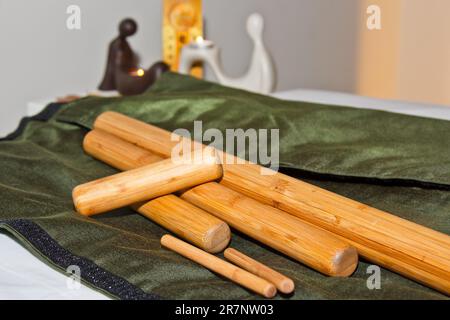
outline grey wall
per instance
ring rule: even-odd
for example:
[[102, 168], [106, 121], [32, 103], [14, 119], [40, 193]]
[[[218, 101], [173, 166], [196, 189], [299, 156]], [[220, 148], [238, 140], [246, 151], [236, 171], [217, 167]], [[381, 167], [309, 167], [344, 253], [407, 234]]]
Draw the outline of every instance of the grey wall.
[[[161, 22], [162, 0], [0, 0], [0, 136], [15, 128], [19, 119], [24, 115], [27, 102], [71, 93], [84, 92], [95, 88], [101, 78], [105, 63], [107, 43], [116, 35], [117, 22], [129, 15], [137, 20], [140, 27], [138, 34], [132, 39], [132, 45], [141, 55], [145, 66], [161, 57]], [[266, 19], [265, 39], [275, 61], [278, 77], [278, 90], [301, 87], [348, 91], [355, 91], [355, 65], [357, 41], [356, 15], [364, 13], [358, 13], [357, 0], [203, 0], [207, 37], [222, 47], [222, 58], [226, 72], [233, 76], [245, 72], [251, 53], [251, 45], [245, 31], [245, 19], [251, 13], [257, 11], [263, 14]], [[78, 31], [68, 30], [66, 26], [66, 8], [71, 4], [80, 5], [82, 12], [82, 29]]]
[[356, 0], [240, 0], [223, 1], [219, 0], [204, 0], [207, 36], [218, 44], [222, 49], [222, 60], [226, 71], [232, 75], [238, 75], [245, 70], [251, 55], [251, 45], [245, 32], [246, 18], [254, 11], [260, 12], [265, 18], [265, 40], [275, 62], [278, 76], [278, 90], [301, 87], [326, 89], [344, 91], [353, 91], [354, 87], [358, 36], [357, 15], [361, 15]]

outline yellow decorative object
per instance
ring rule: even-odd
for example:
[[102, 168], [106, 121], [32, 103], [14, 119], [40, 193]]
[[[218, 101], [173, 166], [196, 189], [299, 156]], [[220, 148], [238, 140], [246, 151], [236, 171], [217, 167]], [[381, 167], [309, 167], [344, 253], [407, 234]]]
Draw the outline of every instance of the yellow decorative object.
[[[163, 56], [164, 62], [168, 64], [172, 71], [178, 71], [179, 59], [181, 48], [185, 45], [193, 41], [198, 37], [203, 37], [203, 26], [202, 5], [201, 0], [164, 0], [162, 37], [163, 41]], [[191, 71], [191, 75], [201, 78], [203, 74], [201, 65], [194, 65]]]

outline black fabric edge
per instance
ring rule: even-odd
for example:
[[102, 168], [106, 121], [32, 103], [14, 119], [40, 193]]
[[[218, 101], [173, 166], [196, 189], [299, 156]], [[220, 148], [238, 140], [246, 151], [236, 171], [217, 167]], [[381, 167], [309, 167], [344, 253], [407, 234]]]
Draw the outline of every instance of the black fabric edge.
[[100, 267], [90, 260], [86, 258], [75, 255], [61, 246], [43, 229], [33, 221], [24, 219], [13, 219], [9, 220], [0, 220], [0, 228], [7, 229], [3, 226], [6, 225], [22, 236], [41, 254], [47, 258], [54, 264], [64, 270], [73, 265], [80, 267], [81, 273], [81, 279], [87, 283], [120, 299], [127, 300], [159, 300], [163, 299], [159, 295], [146, 293], [141, 289], [122, 278]]
[[21, 119], [18, 126], [16, 130], [4, 137], [0, 138], [0, 141], [6, 141], [13, 140], [20, 136], [25, 129], [27, 125], [30, 121], [48, 121], [56, 112], [60, 110], [61, 106], [65, 104], [61, 103], [49, 103], [43, 110], [37, 114], [33, 116], [29, 117], [25, 117]]
[[410, 179], [396, 178], [385, 178], [365, 177], [345, 175], [340, 175], [328, 173], [321, 173], [302, 169], [294, 167], [280, 166], [279, 168], [279, 172], [299, 179], [310, 179], [320, 181], [325, 181], [347, 183], [367, 184], [391, 187], [415, 187], [424, 189], [428, 189], [446, 191], [450, 191], [450, 185], [431, 182]]

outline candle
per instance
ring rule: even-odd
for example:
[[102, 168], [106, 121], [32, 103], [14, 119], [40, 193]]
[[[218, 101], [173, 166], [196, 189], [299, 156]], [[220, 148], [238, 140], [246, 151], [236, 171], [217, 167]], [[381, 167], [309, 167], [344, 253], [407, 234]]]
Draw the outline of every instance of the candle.
[[213, 42], [209, 40], [205, 40], [202, 36], [197, 36], [199, 37], [196, 37], [195, 41], [190, 43], [189, 46], [194, 49], [194, 48], [199, 49], [205, 49], [214, 47], [214, 43]]
[[140, 69], [133, 70], [129, 72], [130, 75], [136, 77], [143, 77], [145, 75], [145, 71], [143, 69], [139, 68]]

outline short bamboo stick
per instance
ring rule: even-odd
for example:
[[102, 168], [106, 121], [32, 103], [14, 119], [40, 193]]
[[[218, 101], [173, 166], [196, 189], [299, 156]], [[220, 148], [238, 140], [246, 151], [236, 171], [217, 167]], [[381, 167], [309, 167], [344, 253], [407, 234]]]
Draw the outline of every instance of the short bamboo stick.
[[[165, 195], [144, 203], [132, 205], [132, 208], [144, 216], [155, 222], [185, 240], [208, 252], [215, 253], [220, 252], [226, 247], [230, 240], [231, 234], [229, 226], [221, 220], [201, 209], [185, 201], [174, 195]], [[92, 152], [97, 154], [103, 161], [116, 168], [123, 170], [127, 170], [139, 167], [162, 160], [162, 158], [146, 151], [143, 149], [130, 144], [121, 139], [99, 130], [93, 130], [86, 135], [84, 139], [84, 148], [88, 153]]]
[[230, 229], [225, 222], [174, 195], [167, 195], [152, 200], [146, 203], [139, 205], [133, 205], [136, 211], [182, 238], [202, 249], [208, 252], [215, 253], [223, 251], [229, 243], [231, 236]]
[[229, 248], [224, 251], [225, 258], [240, 267], [268, 281], [274, 284], [279, 291], [285, 294], [289, 294], [294, 291], [295, 287], [293, 280], [276, 271], [261, 263], [238, 251], [232, 248]]
[[[265, 244], [327, 275], [334, 276], [349, 276], [357, 266], [358, 259], [356, 250], [347, 243], [328, 232], [303, 221], [275, 208], [265, 205], [216, 183], [207, 183], [198, 188], [191, 189], [182, 193], [182, 199], [193, 204], [214, 215], [236, 229]], [[125, 167], [133, 168], [142, 164], [140, 159], [153, 159], [148, 155], [148, 151], [125, 142], [116, 143], [117, 138], [110, 135], [110, 139], [106, 139], [109, 134], [103, 133], [102, 139], [96, 139], [98, 130], [93, 130], [84, 144], [87, 152], [96, 158], [102, 160], [105, 156], [104, 149], [112, 150], [105, 160], [110, 163], [127, 163]], [[136, 156], [135, 160], [129, 157], [121, 157], [121, 154], [131, 154], [127, 150], [127, 145]]]
[[[367, 259], [450, 295], [450, 240], [449, 236], [390, 214], [285, 175], [278, 173], [262, 176], [260, 166], [248, 162], [244, 164], [223, 164], [224, 175], [221, 184], [269, 205], [276, 207], [313, 224], [343, 237], [356, 247], [361, 255]], [[166, 158], [178, 142], [172, 141], [170, 132], [114, 112], [105, 112], [98, 117], [93, 126], [97, 129], [102, 129], [127, 141], [157, 153]]]
[[203, 183], [219, 179], [222, 175], [222, 169], [221, 165], [217, 163], [215, 156], [205, 153], [196, 160], [188, 161], [173, 161], [173, 159], [169, 159], [103, 178], [80, 185], [74, 188], [72, 195], [75, 206], [78, 212], [88, 216], [112, 210], [139, 202], [151, 199]]
[[274, 285], [263, 279], [234, 265], [201, 250], [187, 243], [169, 235], [164, 235], [161, 239], [161, 244], [165, 247], [199, 264], [210, 270], [219, 274], [238, 284], [259, 294], [267, 298], [271, 298], [275, 296], [277, 291]]

